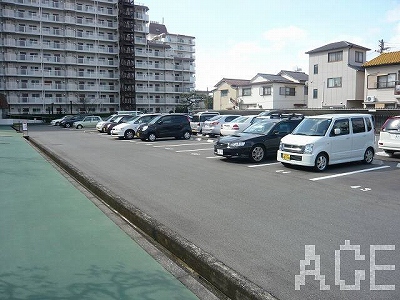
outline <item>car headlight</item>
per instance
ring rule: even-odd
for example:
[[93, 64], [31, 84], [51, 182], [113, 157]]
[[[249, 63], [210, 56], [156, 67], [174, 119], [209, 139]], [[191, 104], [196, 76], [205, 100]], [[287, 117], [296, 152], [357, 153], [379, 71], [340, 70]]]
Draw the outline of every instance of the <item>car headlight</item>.
[[306, 144], [304, 147], [304, 154], [311, 154], [313, 151], [314, 144]]
[[230, 148], [232, 148], [241, 147], [245, 145], [245, 142], [231, 142], [233, 143], [229, 143], [228, 146]]
[[146, 125], [142, 127], [141, 130], [143, 131], [147, 130], [148, 126]]

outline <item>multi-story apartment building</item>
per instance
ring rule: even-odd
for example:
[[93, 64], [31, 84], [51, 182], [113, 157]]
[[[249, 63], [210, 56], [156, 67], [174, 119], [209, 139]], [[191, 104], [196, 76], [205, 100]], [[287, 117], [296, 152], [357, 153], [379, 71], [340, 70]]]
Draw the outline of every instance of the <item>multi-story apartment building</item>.
[[150, 41], [148, 7], [141, 5], [134, 5], [132, 0], [80, 0], [79, 2], [67, 0], [1, 0], [0, 5], [0, 93], [4, 95], [11, 114], [26, 113], [63, 113], [92, 112], [112, 112], [119, 109], [162, 111], [172, 110], [178, 101], [179, 93], [187, 89], [194, 89], [194, 38], [185, 36], [170, 34], [165, 30], [165, 41]]
[[195, 67], [194, 63], [195, 59], [194, 53], [195, 37], [168, 33], [166, 25], [152, 22], [149, 25], [149, 33], [147, 36], [147, 42], [145, 45], [137, 44], [135, 49], [136, 97], [137, 110], [163, 112], [174, 111], [176, 106], [180, 104], [180, 95], [194, 90], [195, 86]]
[[308, 108], [335, 107], [362, 108], [364, 100], [364, 69], [363, 65], [366, 60], [366, 52], [370, 49], [351, 43], [344, 41], [328, 44], [305, 53], [309, 55]]

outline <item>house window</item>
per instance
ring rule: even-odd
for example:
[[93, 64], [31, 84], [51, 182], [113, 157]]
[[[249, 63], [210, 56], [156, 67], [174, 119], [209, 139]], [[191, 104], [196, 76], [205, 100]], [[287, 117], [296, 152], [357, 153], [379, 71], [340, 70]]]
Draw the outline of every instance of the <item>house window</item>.
[[390, 73], [390, 74], [377, 77], [377, 87], [378, 89], [383, 88], [391, 88], [395, 87], [396, 79], [396, 74], [394, 73]]
[[242, 91], [242, 96], [251, 96], [251, 88], [243, 88]]
[[315, 64], [314, 67], [314, 72], [312, 73], [317, 74], [318, 74], [318, 64]]
[[362, 63], [363, 63], [364, 57], [364, 53], [359, 51], [355, 51], [355, 62]]
[[291, 96], [295, 96], [295, 88], [285, 87], [280, 87], [279, 92], [280, 95]]
[[342, 79], [341, 77], [338, 77], [334, 78], [328, 78], [327, 85], [328, 88], [341, 87], [342, 85]]
[[228, 96], [228, 90], [221, 90], [221, 97]]
[[317, 99], [318, 97], [318, 89], [313, 89], [313, 99]]
[[343, 57], [343, 51], [335, 51], [337, 52], [332, 52], [328, 53], [328, 62], [331, 62], [342, 61]]
[[265, 87], [260, 87], [260, 93], [261, 97], [263, 95], [271, 95], [272, 88], [269, 86]]

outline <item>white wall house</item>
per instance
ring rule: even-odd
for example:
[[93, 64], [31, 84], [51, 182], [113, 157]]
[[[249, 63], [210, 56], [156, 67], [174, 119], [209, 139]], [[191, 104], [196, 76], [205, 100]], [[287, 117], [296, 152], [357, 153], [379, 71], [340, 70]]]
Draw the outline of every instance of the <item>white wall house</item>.
[[302, 72], [282, 71], [276, 75], [259, 73], [250, 80], [243, 80], [225, 79], [220, 81], [213, 92], [214, 96], [214, 110], [239, 108], [240, 109], [286, 109], [300, 107], [305, 107], [307, 102], [307, 88], [306, 83], [309, 76]]
[[377, 57], [369, 61], [364, 64], [365, 70], [365, 96], [364, 107], [367, 108], [379, 109], [386, 108], [400, 108], [400, 51], [395, 52], [382, 53]]
[[363, 64], [366, 62], [366, 52], [370, 49], [351, 43], [344, 41], [329, 44], [306, 52], [309, 56], [308, 107], [312, 108], [333, 107], [362, 108], [364, 100], [364, 86], [365, 76]]

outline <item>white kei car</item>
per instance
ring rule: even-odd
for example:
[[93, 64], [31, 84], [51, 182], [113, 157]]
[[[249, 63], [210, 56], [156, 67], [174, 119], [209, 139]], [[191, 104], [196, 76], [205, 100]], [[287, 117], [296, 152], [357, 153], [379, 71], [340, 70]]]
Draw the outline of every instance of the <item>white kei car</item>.
[[119, 124], [112, 128], [111, 133], [112, 136], [116, 136], [121, 139], [132, 139], [135, 137], [137, 128], [141, 125], [141, 124], [150, 122], [153, 118], [161, 114], [157, 113], [153, 113], [155, 114], [147, 114], [141, 115], [132, 120], [128, 122]]

